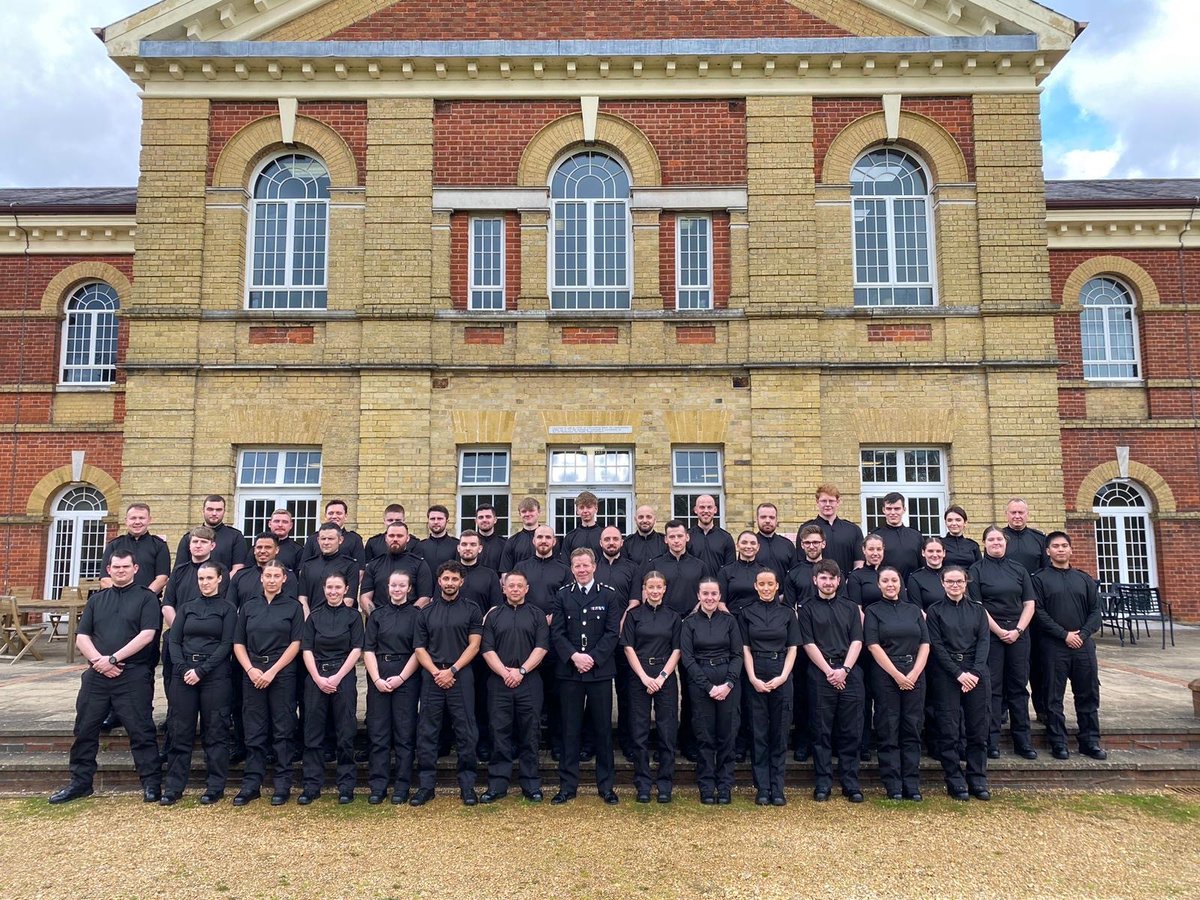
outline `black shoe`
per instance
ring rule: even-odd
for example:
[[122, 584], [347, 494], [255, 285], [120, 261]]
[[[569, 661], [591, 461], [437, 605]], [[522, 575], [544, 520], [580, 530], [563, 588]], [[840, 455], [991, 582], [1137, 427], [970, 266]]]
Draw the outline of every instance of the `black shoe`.
[[169, 754], [167, 750], [164, 749], [159, 752], [158, 757], [158, 764], [160, 768], [165, 766], [169, 758]]
[[1001, 754], [998, 748], [994, 747], [989, 747], [987, 751], [987, 757], [990, 759], [1000, 759]]
[[1051, 748], [1052, 758], [1059, 760], [1068, 760], [1070, 755], [1066, 746], [1062, 745], [1056, 745]]
[[559, 790], [551, 800], [552, 805], [562, 805], [576, 798], [576, 793], [573, 791]]
[[848, 801], [855, 804], [864, 802], [864, 796], [860, 790], [844, 790], [843, 794]]
[[731, 802], [731, 794], [729, 789], [718, 789], [716, 797], [716, 801], [718, 805], [729, 805]]
[[479, 799], [473, 790], [469, 790], [467, 791], [460, 791], [461, 802], [464, 806], [471, 807], [475, 806], [479, 803]]
[[1098, 761], [1106, 760], [1108, 755], [1106, 751], [1097, 745], [1089, 745], [1091, 746], [1081, 747], [1079, 751], [1083, 755]]
[[323, 754], [323, 759], [326, 764], [335, 762], [336, 758], [336, 753], [332, 750], [325, 750]]
[[919, 792], [912, 792], [904, 795], [904, 799], [913, 802], [923, 802], [923, 795]]
[[793, 757], [794, 761], [802, 763], [807, 762], [810, 756], [808, 749], [796, 749], [793, 753]]
[[484, 763], [490, 762], [492, 754], [492, 749], [489, 747], [478, 746], [476, 752], [477, 761]]
[[[156, 803], [160, 801], [164, 795], [160, 786], [151, 786], [143, 789], [143, 803]], [[176, 801], [180, 796], [176, 795]]]
[[420, 788], [414, 793], [409, 802], [411, 806], [418, 807], [422, 806], [434, 799], [435, 793], [434, 789], [426, 788]]
[[507, 791], [499, 791], [493, 792], [489, 790], [484, 792], [479, 798], [479, 802], [485, 804], [491, 804], [507, 796]]
[[522, 790], [522, 794], [524, 799], [532, 803], [539, 803], [543, 802], [544, 796], [543, 792], [541, 790], [531, 791]]
[[[157, 802], [161, 806], [167, 807], [176, 804], [180, 798], [180, 795], [170, 792], [166, 792], [161, 794]], [[144, 796], [145, 802], [153, 802], [148, 799]]]
[[102, 733], [108, 733], [121, 724], [120, 719], [116, 716], [115, 712], [110, 711], [101, 724], [100, 729]]
[[1038, 755], [1036, 750], [1027, 746], [1014, 749], [1014, 754], [1027, 760], [1032, 760], [1037, 759]]
[[639, 792], [636, 796], [636, 803], [647, 804], [651, 802], [651, 796], [649, 792]]
[[827, 802], [830, 798], [830, 792], [826, 790], [818, 789], [813, 790], [813, 800], [816, 802]]
[[701, 803], [704, 805], [716, 805], [716, 800], [714, 794], [701, 794]]
[[202, 805], [212, 805], [220, 801], [224, 796], [224, 790], [220, 791], [206, 790], [199, 799], [199, 803]]
[[[687, 760], [694, 763], [699, 761], [700, 756], [699, 750], [695, 748], [688, 748], [683, 754]], [[739, 762], [744, 762], [744, 755], [738, 757]]]
[[353, 789], [349, 790], [343, 790], [339, 791], [339, 796], [338, 801], [339, 805], [347, 805], [353, 803], [355, 796]]
[[554, 762], [559, 762], [561, 758], [562, 749], [556, 748], [552, 748], [550, 752], [551, 757]]
[[982, 801], [990, 801], [991, 797], [990, 791], [987, 789], [970, 790], [970, 795], [976, 799]]
[[968, 791], [948, 788], [947, 793], [950, 798], [959, 801], [967, 801], [970, 795]]
[[274, 766], [278, 757], [274, 750], [269, 750], [266, 754], [265, 758], [266, 764], [270, 766]]
[[[741, 764], [746, 762], [748, 758], [748, 750], [744, 749], [740, 749], [735, 752], [735, 759], [736, 763]], [[698, 760], [698, 754], [695, 759], [689, 758], [694, 762]]]
[[588, 749], [581, 749], [579, 753], [579, 762], [589, 762], [593, 760], [595, 756], [595, 751]]
[[899, 802], [903, 799], [903, 795], [900, 793], [891, 793], [886, 796], [889, 801]]
[[369, 761], [369, 751], [365, 749], [357, 750], [354, 754], [354, 763], [364, 763]]
[[626, 761], [631, 762], [635, 762], [635, 755], [632, 748], [628, 747], [623, 747], [621, 751], [623, 756]]
[[765, 791], [759, 791], [756, 796], [754, 804], [762, 806], [769, 805], [771, 801], [771, 798], [769, 793]]
[[403, 790], [393, 790], [391, 801], [393, 805], [400, 805], [407, 804], [410, 799], [410, 792], [407, 788]]
[[257, 789], [247, 790], [243, 789], [232, 799], [232, 805], [236, 807], [242, 807], [247, 805], [251, 802], [260, 798], [262, 793]]
[[778, 807], [785, 806], [787, 802], [786, 797], [782, 794], [777, 794], [772, 796], [771, 801], [772, 805]]
[[290, 792], [285, 793], [279, 792], [281, 793], [274, 793], [271, 798], [270, 803], [271, 806], [282, 806], [287, 804], [290, 798]]
[[662, 804], [672, 803], [672, 792], [659, 790], [657, 797], [657, 802]]
[[93, 788], [80, 785], [70, 785], [52, 794], [48, 799], [49, 804], [63, 804], [74, 800], [91, 796], [94, 792]]
[[614, 790], [610, 790], [599, 795], [606, 805], [617, 805], [620, 801], [619, 797]]
[[311, 792], [305, 789], [299, 796], [297, 801], [298, 805], [305, 806], [314, 802], [320, 795], [320, 791]]
[[247, 759], [247, 754], [244, 748], [242, 749], [234, 750], [230, 752], [229, 761], [229, 765], [237, 765], [243, 763]]
[[386, 792], [371, 792], [368, 797], [368, 805], [379, 805], [383, 803], [386, 798]]
[[859, 756], [860, 762], [869, 762], [871, 759], [871, 753], [869, 749], [860, 750]]

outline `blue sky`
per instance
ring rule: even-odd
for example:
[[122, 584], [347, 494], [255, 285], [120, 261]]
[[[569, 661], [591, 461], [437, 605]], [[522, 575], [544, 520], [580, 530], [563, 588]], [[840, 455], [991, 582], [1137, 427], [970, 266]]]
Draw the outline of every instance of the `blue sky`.
[[[1045, 82], [1043, 92], [1045, 167], [1048, 178], [1159, 177], [1200, 177], [1200, 56], [1195, 43], [1200, 34], [1200, 0], [1048, 0], [1048, 4], [1063, 14], [1091, 23], [1065, 60]], [[150, 4], [151, 0], [36, 0], [32, 3], [0, 2], [0, 68], [7, 86], [0, 99], [0, 186], [133, 185], [137, 179], [139, 102], [136, 89], [107, 58], [90, 28], [112, 23]]]

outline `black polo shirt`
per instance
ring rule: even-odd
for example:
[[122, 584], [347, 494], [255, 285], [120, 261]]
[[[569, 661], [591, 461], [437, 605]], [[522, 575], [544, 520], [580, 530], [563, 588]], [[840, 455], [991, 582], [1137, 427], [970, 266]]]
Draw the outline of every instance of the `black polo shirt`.
[[752, 654], [784, 653], [790, 647], [799, 646], [801, 636], [796, 611], [776, 600], [770, 602], [758, 601], [744, 608], [739, 618], [743, 644], [749, 647]]
[[1005, 557], [1020, 564], [1031, 574], [1038, 571], [1048, 564], [1048, 559], [1045, 553], [1046, 545], [1046, 535], [1037, 529], [1026, 527], [1018, 531], [1006, 525], [1001, 529], [1007, 540]]
[[907, 580], [907, 589], [908, 599], [919, 606], [924, 610], [928, 610], [934, 603], [944, 599], [946, 595], [941, 583], [942, 569], [933, 570], [926, 566], [911, 573]]
[[571, 582], [572, 578], [569, 568], [556, 556], [545, 558], [532, 555], [515, 564], [510, 571], [522, 573], [525, 577], [530, 587], [525, 601], [537, 607], [545, 614], [550, 614], [553, 609], [555, 595], [562, 586]]
[[818, 594], [797, 612], [801, 630], [801, 639], [804, 645], [815, 644], [822, 655], [835, 660], [844, 660], [853, 642], [864, 640], [859, 607], [850, 600], [837, 595], [833, 600], [826, 600]]
[[475, 602], [483, 613], [502, 602], [504, 598], [501, 590], [498, 573], [493, 569], [479, 562], [469, 566], [463, 564], [466, 571], [466, 577], [460, 592], [461, 597]]
[[889, 601], [884, 600], [867, 609], [864, 622], [864, 641], [866, 645], [879, 645], [888, 657], [916, 656], [922, 644], [930, 643], [925, 617], [917, 604], [901, 600]]
[[380, 655], [401, 656], [399, 662], [402, 669], [413, 652], [417, 625], [421, 612], [411, 601], [397, 605], [389, 600], [378, 603], [366, 621], [364, 650]]
[[341, 574], [347, 582], [346, 595], [356, 608], [359, 589], [359, 564], [356, 558], [340, 554], [330, 556], [321, 555], [304, 563], [299, 579], [299, 596], [308, 598], [310, 610], [325, 603], [324, 582], [330, 574]]
[[[202, 679], [228, 665], [231, 653], [238, 611], [221, 595], [213, 597], [200, 596], [182, 605], [170, 631], [171, 652], [175, 672], [180, 676], [193, 668]], [[201, 660], [193, 660], [195, 655], [208, 657]]]
[[439, 567], [445, 562], [457, 560], [458, 539], [448, 534], [437, 537], [431, 536], [417, 542], [415, 552], [425, 560], [436, 581]]
[[533, 543], [533, 537], [535, 529], [522, 529], [507, 538], [505, 543], [501, 561], [498, 571], [503, 572], [513, 571], [516, 565], [520, 562], [535, 555]]
[[414, 648], [425, 648], [435, 665], [441, 668], [447, 668], [455, 663], [467, 648], [471, 635], [482, 635], [482, 614], [477, 604], [460, 596], [451, 602], [439, 594], [432, 603], [422, 611], [417, 623], [414, 639]]
[[765, 566], [775, 572], [778, 580], [781, 585], [788, 572], [795, 564], [797, 552], [796, 544], [777, 533], [767, 535], [760, 532], [756, 535], [760, 545], [756, 560], [760, 565]]
[[332, 607], [323, 599], [311, 612], [305, 623], [301, 647], [302, 651], [311, 651], [316, 661], [332, 662], [343, 661], [354, 650], [364, 648], [365, 631], [361, 615], [357, 609], [340, 604]]
[[200, 596], [197, 574], [198, 568], [208, 560], [198, 563], [192, 561], [190, 555], [184, 557], [182, 562], [177, 563], [171, 574], [163, 594], [162, 605], [178, 610], [189, 600]]
[[[629, 601], [635, 594], [635, 582], [639, 574], [640, 567], [622, 553], [617, 556], [615, 560], [609, 560], [602, 552], [597, 560], [595, 576], [598, 581], [611, 587], [617, 592], [618, 599], [627, 605]], [[636, 590], [640, 593], [640, 585]]]
[[564, 536], [559, 549], [559, 554], [563, 561], [569, 566], [571, 552], [576, 549], [584, 548], [591, 549], [597, 558], [602, 554], [600, 539], [604, 526], [598, 523], [591, 526], [580, 525]]
[[923, 537], [918, 530], [907, 526], [890, 526], [885, 523], [875, 531], [884, 541], [884, 557], [881, 565], [894, 567], [899, 570], [902, 582], [914, 571], [923, 566], [921, 551]]
[[651, 571], [661, 572], [666, 579], [667, 591], [663, 601], [682, 618], [690, 614], [697, 604], [699, 582], [706, 574], [703, 562], [696, 557], [686, 553], [678, 558], [669, 552], [644, 564], [632, 590], [635, 598], [640, 600], [642, 584], [646, 575]]
[[1031, 576], [1036, 595], [1035, 618], [1040, 630], [1053, 638], [1064, 641], [1068, 632], [1078, 631], [1085, 640], [1101, 629], [1101, 615], [1097, 584], [1090, 575], [1074, 568], [1058, 568], [1050, 565]]
[[479, 533], [482, 549], [479, 560], [482, 564], [494, 570], [498, 573], [502, 571], [501, 567], [503, 559], [507, 538], [494, 531], [489, 536]]
[[303, 547], [295, 540], [288, 537], [279, 541], [279, 549], [276, 559], [289, 570], [299, 573]]
[[[692, 683], [706, 692], [714, 686], [709, 676], [713, 671], [725, 672], [727, 677], [721, 682], [736, 685], [743, 669], [742, 651], [743, 647], [740, 628], [734, 615], [717, 610], [710, 616], [701, 609], [683, 619], [680, 638], [681, 662]], [[704, 660], [726, 660], [718, 665], [709, 666]]]
[[[978, 602], [965, 598], [956, 603], [948, 598], [933, 605], [928, 611], [927, 622], [932, 657], [943, 672], [956, 679], [959, 675], [968, 672], [978, 677], [989, 671], [990, 632], [985, 611]], [[963, 656], [960, 661], [953, 656]]]
[[481, 652], [495, 652], [504, 666], [510, 668], [518, 668], [523, 665], [535, 648], [549, 649], [549, 628], [544, 614], [536, 607], [524, 602], [515, 607], [507, 600], [491, 609], [484, 619]]
[[268, 657], [274, 660], [280, 658], [291, 644], [302, 639], [305, 621], [303, 609], [294, 597], [287, 597], [282, 593], [269, 603], [262, 595], [249, 598], [239, 610], [235, 630], [234, 643], [243, 646], [251, 657]]
[[632, 648], [640, 660], [655, 659], [654, 671], [647, 671], [647, 675], [657, 676], [666, 660], [675, 650], [680, 649], [682, 619], [662, 601], [656, 607], [647, 602], [641, 604], [626, 614], [621, 633], [621, 646]]
[[364, 545], [365, 560], [367, 564], [377, 557], [384, 555], [388, 552], [385, 533], [380, 532], [367, 539]]
[[850, 521], [836, 516], [832, 524], [819, 516], [806, 522], [797, 530], [796, 543], [798, 557], [803, 555], [803, 550], [799, 544], [801, 531], [809, 525], [816, 525], [821, 528], [826, 542], [823, 557], [837, 562], [842, 571], [843, 583], [856, 564], [864, 559], [862, 548], [864, 537], [861, 527]]
[[846, 593], [849, 599], [865, 610], [869, 606], [882, 600], [882, 595], [878, 587], [878, 569], [865, 565], [859, 569], [854, 570], [846, 580]]
[[[161, 626], [161, 614], [157, 596], [142, 585], [132, 584], [121, 588], [113, 587], [93, 592], [89, 595], [77, 627], [77, 634], [89, 636], [97, 651], [105, 657], [113, 655], [144, 630], [158, 631]], [[157, 657], [156, 641], [151, 641], [149, 645], [122, 662], [128, 664], [155, 664]]]
[[[250, 599], [265, 596], [261, 581], [262, 568], [255, 563], [238, 571], [230, 581], [230, 585], [226, 595], [237, 609], [242, 608]], [[299, 579], [295, 572], [287, 569], [286, 578], [281, 589], [281, 596], [296, 600], [299, 595]]]
[[410, 575], [410, 589], [409, 600], [415, 600], [421, 597], [432, 597], [434, 590], [434, 579], [427, 563], [418, 555], [407, 548], [396, 555], [386, 551], [369, 562], [364, 573], [360, 593], [372, 592], [377, 595], [372, 602], [383, 603], [387, 595], [387, 586], [392, 574], [399, 571], [406, 572]]
[[668, 552], [664, 535], [656, 531], [652, 531], [648, 534], [643, 534], [638, 530], [624, 537], [623, 554], [640, 567], [645, 562]]
[[1024, 602], [1037, 600], [1029, 572], [1020, 564], [1007, 558], [996, 559], [985, 554], [983, 559], [971, 567], [968, 574], [968, 593], [971, 599], [982, 604], [984, 608], [1001, 627], [1008, 628], [1015, 627], [1022, 613]]
[[704, 575], [716, 576], [720, 569], [737, 559], [734, 541], [729, 532], [714, 524], [707, 533], [697, 523], [689, 529], [688, 553], [701, 560], [704, 565]]
[[[626, 604], [621, 602], [612, 588], [594, 580], [588, 589], [574, 581], [557, 591], [551, 622], [551, 640], [557, 656], [556, 674], [560, 680], [591, 682], [614, 678], [616, 670], [613, 656], [618, 644], [620, 620]], [[594, 667], [584, 674], [578, 671], [570, 658], [575, 652], [583, 652], [593, 657]]]
[[106, 544], [103, 553], [102, 568], [106, 571], [114, 553], [131, 553], [138, 568], [134, 576], [134, 584], [147, 588], [159, 576], [169, 576], [171, 571], [169, 549], [163, 539], [148, 532], [140, 536], [135, 536], [129, 532], [118, 536]]
[[[356, 559], [359, 569], [365, 568], [366, 562], [366, 552], [362, 537], [355, 531], [349, 529], [341, 528], [343, 540], [339, 550], [340, 554]], [[303, 547], [300, 564], [302, 569], [310, 561], [323, 555], [319, 545], [319, 529], [309, 535]]]
[[962, 566], [965, 570], [983, 557], [978, 542], [965, 536], [957, 536], [946, 534], [941, 538], [945, 552], [943, 566], [954, 565]]
[[[236, 528], [221, 523], [213, 528], [215, 535], [215, 545], [210, 558], [220, 563], [228, 570], [237, 565], [248, 565], [252, 560], [244, 535]], [[176, 561], [190, 559], [190, 531], [182, 536], [175, 555]]]
[[728, 609], [736, 614], [745, 608], [760, 601], [755, 586], [757, 575], [765, 566], [756, 560], [747, 562], [739, 559], [721, 568], [717, 575], [723, 601]]

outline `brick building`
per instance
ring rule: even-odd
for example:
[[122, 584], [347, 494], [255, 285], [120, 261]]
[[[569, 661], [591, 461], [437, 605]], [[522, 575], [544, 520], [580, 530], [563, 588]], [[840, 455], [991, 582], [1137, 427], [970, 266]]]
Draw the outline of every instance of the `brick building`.
[[949, 502], [967, 507], [976, 536], [1014, 494], [1028, 499], [1036, 527], [1068, 527], [1079, 541], [1078, 562], [1109, 580], [1159, 580], [1183, 617], [1200, 620], [1187, 539], [1200, 534], [1195, 288], [1200, 260], [1190, 223], [1200, 185], [1186, 182], [1042, 182], [1038, 86], [1076, 38], [1077, 23], [1026, 0], [634, 0], [622, 3], [420, 3], [377, 0], [164, 2], [100, 32], [111, 56], [144, 91], [141, 178], [136, 191], [0, 191], [3, 333], [0, 517], [7, 583], [51, 592], [95, 567], [95, 547], [131, 499], [147, 499], [172, 545], [211, 491], [231, 496], [235, 524], [255, 531], [277, 503], [293, 507], [303, 531], [314, 526], [322, 497], [347, 497], [360, 528], [372, 531], [386, 503], [401, 500], [417, 522], [427, 502], [448, 502], [459, 526], [487, 499], [507, 513], [524, 494], [539, 496], [560, 532], [571, 526], [573, 496], [586, 486], [602, 497], [602, 516], [630, 531], [637, 502], [688, 515], [697, 493], [715, 493], [727, 528], [749, 525], [759, 500], [777, 502], [787, 530], [812, 515], [812, 487], [828, 479], [842, 485], [846, 516], [875, 523], [879, 498], [894, 486], [910, 497], [910, 524], [935, 532]]

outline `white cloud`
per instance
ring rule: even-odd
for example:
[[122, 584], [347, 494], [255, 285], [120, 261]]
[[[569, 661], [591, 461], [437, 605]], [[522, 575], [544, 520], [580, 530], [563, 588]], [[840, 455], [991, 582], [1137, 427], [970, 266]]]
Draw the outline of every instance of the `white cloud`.
[[1118, 147], [1113, 149], [1091, 150], [1076, 149], [1063, 152], [1056, 163], [1062, 171], [1062, 178], [1087, 180], [1107, 178], [1111, 175], [1121, 159], [1121, 151]]

